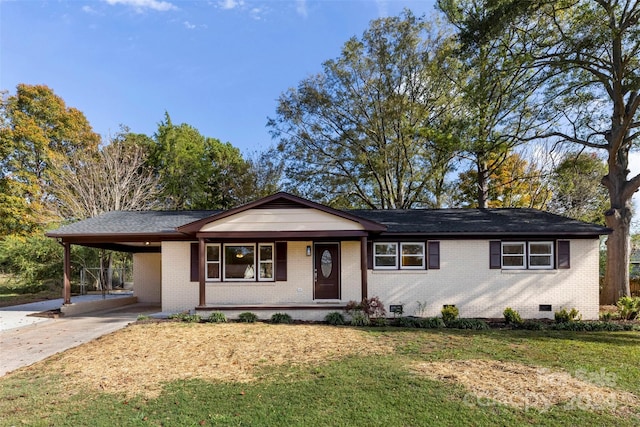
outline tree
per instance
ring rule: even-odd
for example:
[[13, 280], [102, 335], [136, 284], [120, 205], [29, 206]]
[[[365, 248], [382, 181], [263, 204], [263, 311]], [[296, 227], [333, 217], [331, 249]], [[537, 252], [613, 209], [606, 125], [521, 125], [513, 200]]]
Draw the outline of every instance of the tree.
[[252, 184], [254, 180], [249, 170], [249, 165], [242, 157], [240, 151], [229, 143], [223, 143], [216, 139], [202, 136], [198, 130], [187, 124], [174, 125], [168, 113], [165, 113], [165, 120], [161, 122], [155, 135], [150, 161], [159, 177], [162, 188], [161, 195], [163, 204], [169, 209], [227, 209], [246, 201], [255, 190]]
[[459, 74], [456, 83], [463, 98], [459, 124], [462, 157], [474, 164], [475, 172], [464, 176], [475, 178], [473, 191], [476, 201], [473, 205], [483, 208], [490, 207], [492, 181], [499, 172], [509, 169], [503, 163], [509, 159], [514, 148], [522, 143], [522, 137], [532, 131], [537, 125], [533, 95], [538, 84], [538, 71], [522, 66], [525, 60], [516, 53], [521, 49], [520, 34], [514, 27], [505, 27], [499, 32], [490, 33], [486, 31], [473, 39], [468, 40], [468, 31], [500, 9], [500, 2], [480, 0], [438, 0], [438, 7], [458, 30], [457, 36], [459, 47], [457, 54], [462, 62], [465, 72]]
[[[506, 156], [505, 160], [500, 163], [487, 178], [486, 184], [487, 188], [484, 208], [531, 208], [544, 209], [550, 194], [543, 177], [542, 171], [516, 153], [511, 153]], [[456, 195], [456, 202], [463, 207], [469, 207], [478, 208], [477, 189], [477, 170], [473, 167], [459, 174], [459, 178]], [[503, 156], [499, 152], [496, 156]]]
[[2, 213], [7, 215], [2, 222], [3, 233], [28, 233], [51, 220], [51, 215], [48, 208], [49, 198], [52, 181], [52, 163], [57, 159], [71, 156], [78, 151], [95, 151], [99, 142], [99, 135], [95, 134], [82, 112], [72, 107], [67, 107], [62, 99], [56, 95], [48, 86], [19, 84], [15, 95], [3, 97], [0, 106], [0, 143], [3, 153], [0, 163], [0, 188], [4, 205]]
[[448, 105], [451, 101], [451, 85], [443, 70], [447, 69], [446, 37], [433, 31], [426, 22], [405, 11], [403, 16], [374, 20], [361, 39], [353, 38], [346, 42], [339, 58], [324, 62], [322, 73], [304, 80], [280, 96], [275, 118], [269, 120], [268, 125], [285, 160], [285, 186], [292, 191], [313, 199], [338, 207], [404, 208], [437, 205], [441, 200], [444, 178], [450, 169], [455, 152], [452, 136], [444, 130], [453, 117]]
[[[560, 116], [554, 131], [537, 136], [552, 137], [601, 151], [606, 155], [607, 173], [601, 180], [608, 192], [610, 207], [605, 213], [605, 223], [612, 231], [607, 240], [607, 263], [604, 289], [601, 294], [601, 304], [614, 304], [620, 296], [630, 295], [629, 280], [630, 226], [632, 218], [632, 196], [640, 187], [640, 174], [629, 178], [629, 153], [638, 146], [640, 138], [640, 5], [639, 1], [597, 0], [570, 0], [558, 1], [502, 0], [503, 11], [512, 6], [518, 12], [503, 16], [497, 15], [485, 20], [474, 30], [477, 35], [483, 27], [500, 31], [506, 26], [516, 27], [526, 38], [525, 51], [521, 55], [527, 60], [526, 67], [542, 70], [546, 73], [546, 86], [548, 97], [543, 106], [549, 110], [549, 117]], [[531, 15], [536, 17], [535, 23], [531, 23]]]
[[52, 194], [56, 200], [55, 209], [62, 220], [78, 220], [96, 216], [104, 212], [119, 210], [133, 210], [152, 209], [160, 206], [159, 197], [160, 185], [156, 174], [147, 164], [147, 146], [152, 142], [148, 137], [131, 133], [124, 126], [120, 132], [97, 152], [76, 151], [71, 157], [57, 160], [55, 164], [55, 178], [52, 183]]
[[552, 196], [547, 206], [548, 210], [555, 213], [588, 222], [604, 224], [604, 213], [608, 207], [607, 190], [601, 183], [601, 179], [606, 173], [606, 165], [595, 153], [577, 152], [568, 152], [562, 158], [551, 174], [550, 183]]

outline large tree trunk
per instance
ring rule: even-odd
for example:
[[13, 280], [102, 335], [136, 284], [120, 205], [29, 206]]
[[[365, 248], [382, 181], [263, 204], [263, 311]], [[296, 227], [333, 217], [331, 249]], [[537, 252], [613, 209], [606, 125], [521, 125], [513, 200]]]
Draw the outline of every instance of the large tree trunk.
[[489, 188], [488, 180], [489, 180], [486, 162], [478, 160], [476, 164], [477, 168], [477, 198], [478, 208], [483, 209], [488, 209], [488, 186]]
[[607, 250], [605, 284], [600, 296], [600, 304], [611, 305], [616, 303], [620, 297], [630, 295], [629, 273], [630, 225], [632, 213], [630, 208], [626, 207], [622, 209], [611, 209], [605, 213], [606, 225], [614, 231], [606, 240]]

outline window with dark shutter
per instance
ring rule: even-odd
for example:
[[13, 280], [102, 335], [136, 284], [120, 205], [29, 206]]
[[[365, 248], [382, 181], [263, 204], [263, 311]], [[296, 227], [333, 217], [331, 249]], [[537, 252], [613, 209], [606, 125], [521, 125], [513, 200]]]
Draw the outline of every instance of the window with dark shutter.
[[287, 281], [287, 242], [275, 242], [276, 262], [276, 281]]
[[440, 269], [440, 241], [428, 241], [428, 269]]
[[490, 241], [490, 269], [501, 269], [501, 241]]
[[190, 248], [190, 282], [199, 282], [199, 243], [191, 243]]
[[367, 269], [371, 270], [372, 268], [373, 270], [373, 242], [371, 241], [367, 241]]
[[558, 262], [557, 269], [570, 269], [570, 241], [566, 240], [561, 240], [557, 242], [557, 250]]

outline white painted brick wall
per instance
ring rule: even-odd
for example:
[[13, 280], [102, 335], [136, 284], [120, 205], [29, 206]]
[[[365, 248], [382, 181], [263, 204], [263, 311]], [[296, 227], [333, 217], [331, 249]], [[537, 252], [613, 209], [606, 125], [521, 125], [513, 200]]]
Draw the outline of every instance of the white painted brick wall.
[[[568, 309], [577, 308], [585, 319], [597, 319], [599, 307], [598, 260], [598, 239], [577, 239], [570, 242], [571, 269], [561, 270], [489, 270], [489, 240], [444, 240], [440, 242], [441, 254], [441, 269], [416, 272], [406, 271], [368, 271], [369, 296], [379, 296], [388, 310], [389, 304], [403, 304], [405, 315], [437, 316], [444, 304], [454, 304], [459, 308], [461, 317], [476, 317], [501, 318], [503, 310], [508, 306], [516, 310], [525, 318], [553, 318], [554, 312], [564, 307]], [[552, 312], [539, 312], [539, 304], [552, 304]], [[419, 303], [427, 309], [422, 313], [418, 313]]]
[[134, 286], [133, 290], [134, 294], [138, 298], [138, 302], [151, 303], [161, 303], [161, 253], [135, 253], [133, 256], [133, 274]]
[[199, 286], [198, 282], [190, 282], [190, 242], [162, 242], [162, 254], [161, 258], [162, 268], [162, 312], [179, 312], [187, 310], [192, 310], [199, 304]]

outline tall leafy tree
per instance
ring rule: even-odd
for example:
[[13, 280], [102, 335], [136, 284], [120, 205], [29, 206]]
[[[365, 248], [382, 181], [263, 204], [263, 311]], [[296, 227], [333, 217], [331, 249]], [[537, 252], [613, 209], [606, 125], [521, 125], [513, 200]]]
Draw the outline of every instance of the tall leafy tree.
[[[504, 160], [499, 162], [499, 167], [493, 168], [492, 172], [486, 179], [487, 193], [484, 208], [531, 208], [544, 209], [551, 194], [545, 181], [543, 172], [517, 153], [509, 153]], [[477, 189], [477, 170], [474, 166], [467, 170], [460, 173], [455, 195], [455, 201], [459, 206], [478, 208]], [[502, 156], [504, 153], [496, 153], [495, 156]]]
[[608, 207], [607, 189], [601, 183], [602, 178], [606, 173], [606, 164], [595, 153], [579, 152], [568, 152], [562, 158], [551, 174], [550, 181], [552, 196], [547, 206], [548, 211], [584, 221], [589, 222], [604, 224], [604, 213]]
[[461, 141], [461, 156], [468, 162], [472, 163], [475, 171], [465, 177], [474, 176], [475, 205], [482, 208], [490, 207], [493, 176], [509, 168], [502, 163], [514, 158], [510, 154], [517, 145], [522, 144], [522, 137], [534, 131], [538, 125], [534, 94], [538, 84], [540, 72], [523, 66], [525, 59], [516, 54], [523, 49], [521, 35], [514, 27], [503, 27], [500, 32], [485, 31], [468, 40], [468, 29], [486, 20], [502, 8], [501, 2], [484, 0], [438, 0], [438, 6], [458, 31], [456, 35], [459, 45], [458, 54], [465, 72], [457, 74], [456, 84], [463, 98], [458, 127]]
[[99, 135], [95, 134], [85, 116], [78, 109], [70, 107], [47, 86], [19, 84], [15, 95], [3, 97], [0, 106], [0, 145], [4, 154], [0, 160], [0, 189], [3, 203], [2, 213], [7, 215], [1, 224], [5, 233], [26, 233], [51, 219], [49, 205], [54, 166], [53, 162], [57, 159], [71, 156], [78, 151], [96, 151], [99, 141]]
[[360, 39], [354, 37], [346, 42], [339, 57], [325, 62], [321, 73], [306, 79], [280, 96], [275, 117], [268, 124], [285, 160], [286, 188], [310, 198], [340, 207], [405, 208], [436, 205], [440, 202], [443, 190], [444, 177], [451, 168], [455, 142], [444, 129], [452, 114], [449, 108], [451, 85], [443, 70], [447, 69], [446, 38], [432, 29], [427, 22], [406, 11], [402, 16], [374, 20]]
[[554, 131], [543, 135], [556, 138], [601, 151], [606, 158], [607, 170], [601, 181], [607, 189], [610, 207], [605, 213], [605, 222], [613, 231], [607, 240], [607, 261], [605, 283], [600, 302], [607, 304], [615, 303], [619, 297], [630, 294], [629, 281], [629, 240], [632, 215], [632, 196], [640, 187], [640, 175], [629, 176], [629, 153], [637, 147], [640, 134], [640, 2], [611, 0], [568, 0], [556, 1], [504, 0], [499, 2], [506, 11], [512, 6], [516, 12], [502, 16], [498, 14], [484, 20], [468, 34], [471, 38], [489, 27], [493, 31], [501, 31], [505, 26], [516, 27], [525, 37], [526, 50], [520, 55], [527, 60], [527, 67], [545, 71], [547, 79], [548, 100], [542, 105], [548, 109], [551, 117], [560, 116]]
[[178, 125], [173, 124], [167, 112], [164, 121], [160, 123], [155, 135], [150, 162], [154, 167], [159, 177], [162, 188], [161, 194], [162, 202], [169, 209], [227, 209], [237, 205], [251, 198], [253, 177], [249, 172], [249, 165], [243, 158], [239, 150], [228, 143], [223, 143], [216, 139], [202, 136], [197, 129], [185, 123]]

